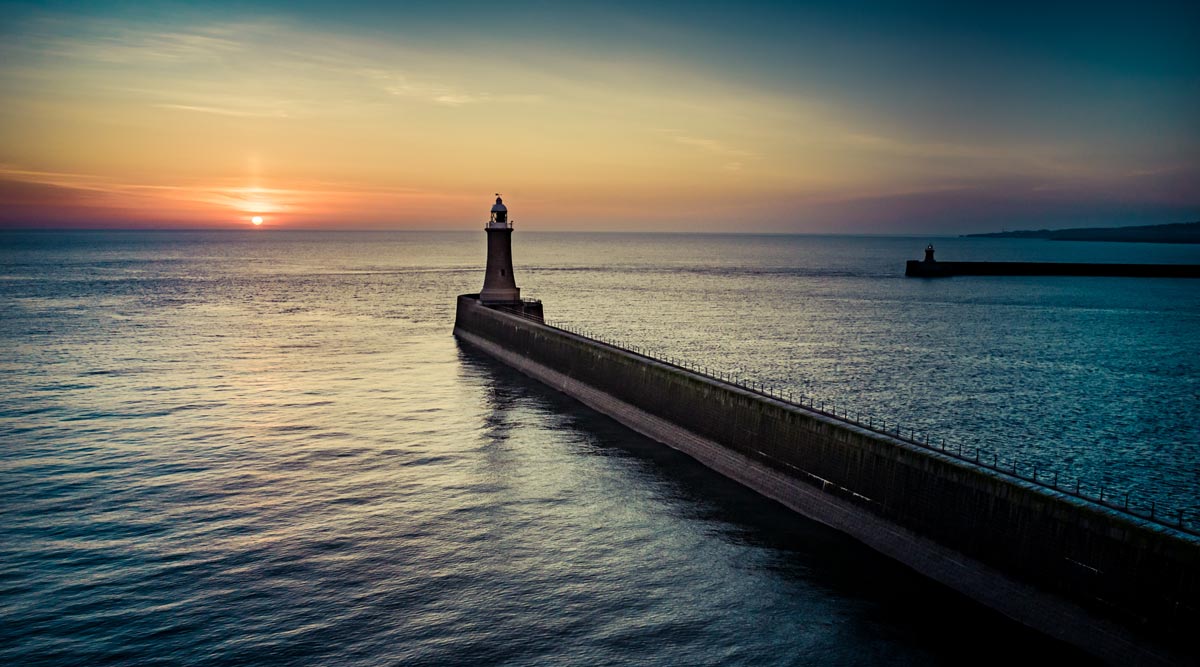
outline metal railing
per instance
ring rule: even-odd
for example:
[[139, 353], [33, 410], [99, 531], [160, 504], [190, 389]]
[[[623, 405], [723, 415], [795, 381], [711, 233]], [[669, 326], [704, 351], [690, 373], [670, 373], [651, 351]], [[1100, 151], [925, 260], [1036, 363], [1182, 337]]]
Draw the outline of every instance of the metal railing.
[[645, 347], [615, 340], [565, 323], [539, 320], [516, 309], [494, 306], [497, 310], [555, 329], [739, 388], [743, 390], [779, 401], [973, 465], [992, 471], [999, 475], [1029, 483], [1126, 515], [1200, 537], [1200, 514], [1185, 509], [1160, 506], [1155, 500], [1136, 497], [1132, 492], [1109, 486], [1084, 481], [1079, 477], [1060, 476], [1058, 471], [1048, 469], [975, 446], [964, 447], [961, 443], [951, 443], [910, 427], [906, 430], [900, 421], [877, 419], [870, 415], [828, 402], [703, 365], [695, 365], [672, 355], [657, 356]]

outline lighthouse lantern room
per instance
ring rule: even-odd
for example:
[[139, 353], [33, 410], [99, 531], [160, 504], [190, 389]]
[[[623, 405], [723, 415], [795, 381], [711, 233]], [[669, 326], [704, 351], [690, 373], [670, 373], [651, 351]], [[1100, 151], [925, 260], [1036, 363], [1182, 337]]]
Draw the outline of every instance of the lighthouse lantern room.
[[511, 228], [511, 223], [508, 222], [507, 215], [507, 207], [503, 204], [501, 196], [497, 193], [496, 201], [491, 210], [491, 216], [488, 224], [488, 228]]

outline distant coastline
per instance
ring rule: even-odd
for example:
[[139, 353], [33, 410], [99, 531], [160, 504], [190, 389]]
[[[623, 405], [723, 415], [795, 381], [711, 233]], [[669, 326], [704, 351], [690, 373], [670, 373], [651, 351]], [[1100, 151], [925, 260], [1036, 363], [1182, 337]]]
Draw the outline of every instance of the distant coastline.
[[1025, 230], [969, 234], [962, 236], [974, 238], [1039, 238], [1053, 240], [1119, 242], [1162, 243], [1200, 243], [1200, 221], [1195, 222], [1109, 228], [1074, 228], [1055, 230]]

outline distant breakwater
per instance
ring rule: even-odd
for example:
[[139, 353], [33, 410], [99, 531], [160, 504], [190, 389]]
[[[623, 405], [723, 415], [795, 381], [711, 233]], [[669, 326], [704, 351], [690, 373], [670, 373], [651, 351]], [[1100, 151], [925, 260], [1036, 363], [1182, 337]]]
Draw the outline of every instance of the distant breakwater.
[[1170, 663], [1192, 647], [1189, 633], [1200, 621], [1200, 539], [1152, 509], [1142, 518], [1124, 510], [1125, 498], [1093, 501], [1027, 469], [1027, 477], [975, 452], [941, 451], [937, 445], [843, 418], [824, 410], [702, 372], [480, 304], [473, 294], [458, 299], [455, 328], [458, 338], [644, 434], [684, 452], [717, 471], [805, 515], [847, 533], [875, 549], [1018, 620], [1115, 662]]
[[906, 264], [905, 275], [911, 277], [992, 276], [1056, 276], [1200, 278], [1200, 265], [1170, 264], [1073, 263], [1051, 262], [996, 262], [986, 261], [976, 262], [909, 260]]

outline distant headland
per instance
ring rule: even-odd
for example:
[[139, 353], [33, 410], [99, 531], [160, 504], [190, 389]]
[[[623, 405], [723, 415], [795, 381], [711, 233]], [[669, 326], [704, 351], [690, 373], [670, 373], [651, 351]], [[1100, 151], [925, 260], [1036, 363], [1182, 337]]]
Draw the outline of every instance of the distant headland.
[[1072, 228], [1056, 230], [1025, 230], [969, 234], [962, 236], [976, 238], [1037, 238], [1053, 240], [1152, 243], [1200, 243], [1200, 221], [1194, 222], [1108, 228]]

